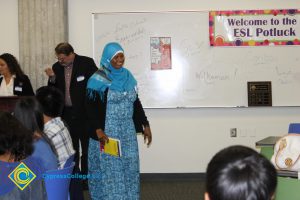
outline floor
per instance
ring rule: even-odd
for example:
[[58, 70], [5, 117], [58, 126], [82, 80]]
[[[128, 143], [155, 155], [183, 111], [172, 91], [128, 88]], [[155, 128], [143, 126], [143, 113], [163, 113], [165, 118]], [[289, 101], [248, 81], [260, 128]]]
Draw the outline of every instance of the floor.
[[204, 189], [204, 185], [202, 182], [196, 181], [147, 181], [145, 182], [141, 182], [141, 200], [203, 200]]
[[[174, 178], [174, 176], [162, 177], [164, 176], [154, 177], [145, 177], [141, 176], [141, 200], [203, 200], [204, 192], [204, 178], [198, 175], [193, 178], [188, 177], [188, 178], [184, 177]], [[90, 200], [89, 196], [88, 191], [85, 191], [85, 200]]]

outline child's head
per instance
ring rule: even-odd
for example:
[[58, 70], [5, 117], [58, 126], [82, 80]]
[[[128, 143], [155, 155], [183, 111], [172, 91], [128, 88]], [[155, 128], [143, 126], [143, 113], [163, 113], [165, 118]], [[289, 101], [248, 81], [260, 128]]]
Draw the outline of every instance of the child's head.
[[206, 187], [205, 200], [271, 200], [276, 188], [277, 182], [277, 175], [276, 170], [270, 161], [254, 150], [250, 148], [242, 146], [232, 146], [222, 150], [216, 154], [208, 164], [206, 176]]
[[64, 104], [64, 97], [61, 91], [54, 87], [48, 86], [42, 86], [44, 87], [40, 87], [36, 92], [36, 97], [40, 104], [41, 104], [44, 114], [49, 117], [53, 118], [61, 116], [63, 110]]

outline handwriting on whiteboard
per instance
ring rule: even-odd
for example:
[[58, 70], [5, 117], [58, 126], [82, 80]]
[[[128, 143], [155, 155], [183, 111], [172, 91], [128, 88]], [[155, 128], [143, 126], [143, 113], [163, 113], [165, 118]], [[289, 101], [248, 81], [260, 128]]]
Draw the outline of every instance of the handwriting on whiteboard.
[[146, 29], [143, 25], [147, 22], [146, 18], [140, 18], [142, 19], [137, 19], [129, 22], [127, 23], [117, 23], [114, 30], [115, 40], [123, 45], [127, 45], [136, 41], [144, 37], [145, 33], [146, 33]]
[[270, 65], [270, 63], [273, 63], [275, 61], [276, 62], [274, 59], [274, 57], [269, 55], [257, 55], [255, 56], [254, 56], [251, 58], [253, 62], [254, 65], [266, 65], [264, 64]]
[[225, 81], [230, 79], [230, 75], [228, 74], [226, 74], [214, 73], [207, 71], [199, 71], [201, 72], [196, 72], [195, 77], [200, 80], [203, 81], [208, 84], [212, 84], [216, 82], [217, 81]]
[[200, 54], [202, 50], [201, 50], [204, 43], [204, 41], [200, 41], [198, 42], [192, 41], [189, 39], [185, 39], [183, 40], [182, 40], [180, 44], [180, 48], [182, 52], [183, 56], [188, 57], [189, 57], [193, 56], [198, 55]]

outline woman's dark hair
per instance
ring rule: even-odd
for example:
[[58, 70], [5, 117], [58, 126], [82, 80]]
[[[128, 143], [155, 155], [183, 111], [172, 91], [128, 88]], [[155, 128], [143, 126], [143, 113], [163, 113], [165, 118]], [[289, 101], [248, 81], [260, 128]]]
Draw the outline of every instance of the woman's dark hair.
[[44, 127], [43, 115], [43, 111], [41, 106], [37, 100], [33, 97], [27, 97], [18, 100], [15, 106], [14, 112], [14, 116], [29, 130], [32, 132], [36, 132], [35, 131], [39, 132], [39, 133], [43, 131]]
[[4, 60], [6, 63], [11, 74], [14, 75], [14, 74], [19, 77], [22, 77], [24, 74], [17, 60], [13, 55], [8, 53], [3, 53], [5, 54], [0, 55], [0, 59]]
[[242, 146], [232, 146], [222, 150], [216, 154], [208, 164], [206, 176], [206, 190], [211, 200], [270, 200], [272, 197], [275, 191], [277, 183], [277, 175], [276, 170], [269, 160], [268, 160], [257, 152], [250, 148]]
[[58, 89], [54, 87], [50, 86], [44, 86], [37, 89], [36, 93], [36, 97], [43, 109], [44, 114], [48, 116], [53, 118], [61, 116], [64, 106], [64, 97], [61, 91]]
[[60, 43], [56, 46], [55, 51], [55, 52], [58, 56], [58, 54], [63, 54], [67, 56], [71, 54], [72, 53], [74, 53], [74, 49], [73, 48], [69, 43], [63, 42], [64, 43]]
[[29, 130], [26, 129], [15, 117], [8, 113], [0, 111], [0, 155], [2, 155], [6, 153], [11, 153], [11, 157], [15, 160], [13, 161], [19, 161], [24, 159], [30, 155], [33, 151], [33, 139], [32, 135]]

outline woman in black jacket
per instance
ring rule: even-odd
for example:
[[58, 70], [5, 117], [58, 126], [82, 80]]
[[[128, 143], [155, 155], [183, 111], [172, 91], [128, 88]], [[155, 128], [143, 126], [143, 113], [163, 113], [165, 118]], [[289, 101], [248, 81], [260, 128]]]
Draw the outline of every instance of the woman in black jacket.
[[3, 53], [5, 54], [0, 55], [0, 96], [14, 96], [12, 95], [21, 96], [33, 96], [34, 94], [32, 86], [30, 81], [27, 75], [24, 74], [16, 58], [12, 55], [8, 53]]

